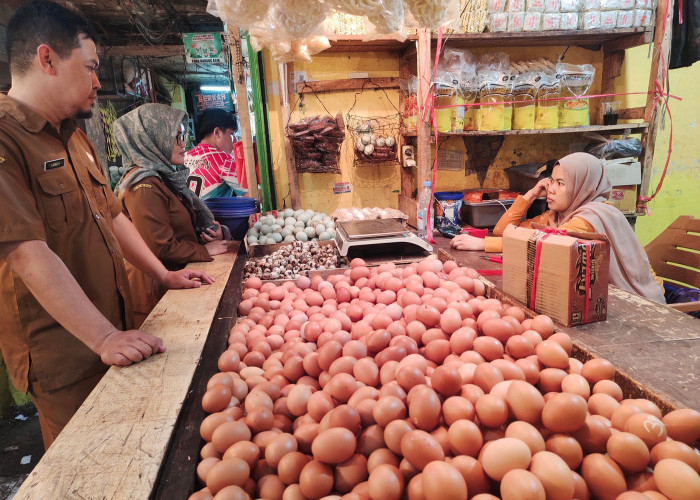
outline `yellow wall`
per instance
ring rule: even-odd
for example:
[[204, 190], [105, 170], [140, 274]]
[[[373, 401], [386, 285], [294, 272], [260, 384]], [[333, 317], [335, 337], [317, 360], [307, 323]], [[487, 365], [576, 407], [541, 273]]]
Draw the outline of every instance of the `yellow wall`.
[[[669, 105], [673, 119], [673, 142], [671, 159], [662, 189], [649, 205], [651, 215], [637, 218], [636, 233], [644, 246], [661, 232], [680, 215], [693, 215], [700, 219], [700, 151], [697, 145], [700, 125], [700, 98], [697, 93], [697, 83], [700, 79], [700, 62], [690, 67], [670, 71], [670, 93], [680, 97], [683, 101], [671, 99]], [[619, 91], [634, 92], [646, 85], [650, 65], [647, 46], [633, 48], [627, 51], [623, 67], [623, 73], [616, 83]], [[667, 158], [670, 122], [667, 116], [664, 129], [659, 126], [653, 163], [650, 195], [656, 189]], [[644, 96], [629, 96], [625, 102], [631, 107], [644, 105]]]
[[[354, 168], [352, 142], [349, 134], [342, 146], [340, 164], [341, 174], [299, 174], [298, 178], [302, 208], [331, 213], [337, 208], [362, 207], [398, 207], [398, 191], [400, 187], [399, 165], [378, 167], [365, 166]], [[293, 71], [306, 71], [310, 80], [324, 80], [347, 79], [351, 73], [365, 73], [370, 77], [398, 77], [398, 58], [396, 53], [372, 52], [319, 54], [309, 63], [294, 62]], [[290, 205], [289, 190], [283, 139], [283, 129], [286, 124], [281, 124], [279, 95], [270, 96], [270, 92], [278, 81], [277, 66], [266, 57], [266, 75], [268, 82], [268, 101], [270, 106], [271, 144], [278, 200], [284, 199], [286, 206]], [[379, 116], [397, 113], [393, 106], [398, 107], [398, 93], [396, 89], [387, 91], [390, 103], [383, 92], [368, 87], [358, 98], [352, 113], [363, 116]], [[355, 96], [355, 91], [319, 92], [318, 97], [333, 116], [340, 111], [345, 117], [352, 107]], [[292, 114], [291, 123], [304, 117], [327, 113], [313, 94], [305, 94], [303, 110], [298, 104]], [[351, 193], [333, 195], [333, 182], [351, 182]], [[289, 105], [294, 106], [297, 99], [295, 94]], [[284, 205], [278, 201], [279, 207]]]

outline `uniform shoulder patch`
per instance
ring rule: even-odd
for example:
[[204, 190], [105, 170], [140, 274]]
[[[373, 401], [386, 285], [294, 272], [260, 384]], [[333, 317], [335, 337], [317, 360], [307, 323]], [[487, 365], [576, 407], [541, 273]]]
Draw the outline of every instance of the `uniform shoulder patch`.
[[142, 188], [146, 188], [151, 189], [153, 186], [151, 184], [145, 183], [140, 183], [132, 188], [133, 191], [136, 191]]

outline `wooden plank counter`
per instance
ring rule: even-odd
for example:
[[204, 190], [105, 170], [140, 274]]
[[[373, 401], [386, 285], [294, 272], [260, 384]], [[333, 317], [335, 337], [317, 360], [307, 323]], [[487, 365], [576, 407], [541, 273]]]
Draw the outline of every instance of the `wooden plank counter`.
[[[578, 348], [585, 354], [606, 358], [613, 363], [626, 381], [627, 390], [646, 396], [656, 396], [657, 402], [667, 409], [678, 408], [700, 409], [699, 379], [700, 375], [700, 320], [669, 307], [630, 293], [611, 285], [609, 289], [607, 320], [574, 327], [557, 325], [557, 329], [569, 334]], [[453, 250], [449, 246], [449, 239], [436, 237], [435, 251], [444, 259], [452, 259], [460, 264], [480, 270], [501, 270], [503, 265], [480, 258], [489, 254], [482, 252]], [[502, 275], [488, 275], [483, 278], [488, 286], [502, 295]], [[517, 303], [514, 299], [507, 297], [511, 301]]]
[[[238, 244], [230, 252], [216, 257], [213, 262], [190, 265], [209, 273], [217, 282], [197, 289], [168, 291], [140, 329], [163, 338], [167, 351], [128, 367], [111, 367], [25, 481], [14, 498], [18, 500], [55, 499], [62, 498], [145, 499], [151, 496], [165, 453], [199, 361], [213, 319], [237, 256]], [[169, 498], [187, 497], [183, 494]]]

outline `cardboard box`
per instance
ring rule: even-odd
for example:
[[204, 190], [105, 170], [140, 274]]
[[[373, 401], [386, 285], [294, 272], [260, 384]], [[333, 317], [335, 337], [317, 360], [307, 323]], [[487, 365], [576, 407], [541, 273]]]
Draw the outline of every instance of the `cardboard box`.
[[627, 214], [636, 212], [637, 196], [637, 185], [631, 185], [629, 186], [617, 186], [612, 188], [609, 201], [623, 213], [627, 213]]
[[604, 235], [571, 232], [566, 235], [548, 232], [550, 228], [536, 229], [508, 226], [503, 234], [503, 284], [504, 292], [540, 314], [545, 314], [561, 325], [572, 326], [606, 319], [609, 273], [609, 245]]
[[641, 184], [641, 166], [639, 162], [636, 162], [629, 158], [617, 160], [608, 160], [605, 165], [605, 172], [612, 186], [628, 186]]

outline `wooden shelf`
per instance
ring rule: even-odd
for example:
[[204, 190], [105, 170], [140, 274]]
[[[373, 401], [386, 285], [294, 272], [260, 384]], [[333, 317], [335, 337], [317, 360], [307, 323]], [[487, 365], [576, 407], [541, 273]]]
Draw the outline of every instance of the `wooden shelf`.
[[[619, 50], [651, 42], [653, 37], [653, 31], [646, 28], [618, 28], [606, 30], [577, 30], [532, 32], [502, 33], [454, 34], [443, 37], [443, 42], [447, 41], [450, 46], [473, 46], [477, 47], [490, 46], [495, 47], [502, 46], [506, 47], [513, 46], [559, 46], [572, 45], [597, 48], [604, 43], [613, 42]], [[432, 40], [437, 40], [434, 35]]]
[[[532, 135], [557, 134], [594, 132], [603, 133], [620, 133], [628, 129], [632, 133], [640, 133], [648, 129], [648, 123], [637, 123], [633, 124], [601, 125], [594, 125], [586, 127], [574, 127], [553, 129], [537, 130], [511, 130], [489, 131], [440, 132], [440, 136], [491, 136]], [[417, 132], [404, 132], [403, 137], [417, 137]]]
[[[561, 46], [574, 45], [598, 49], [603, 43], [614, 44], [616, 50], [620, 50], [652, 42], [653, 36], [653, 30], [648, 28], [618, 28], [606, 30], [580, 30], [504, 33], [493, 33], [489, 32], [470, 34], [452, 34], [443, 36], [443, 42], [447, 42], [451, 46], [475, 47], [542, 46]], [[331, 46], [326, 52], [389, 51], [404, 49], [418, 40], [416, 35], [411, 35], [404, 41], [400, 41], [392, 37], [384, 37], [372, 40], [363, 41], [364, 35], [352, 35], [329, 38]], [[433, 44], [437, 39], [437, 35], [432, 35]]]

